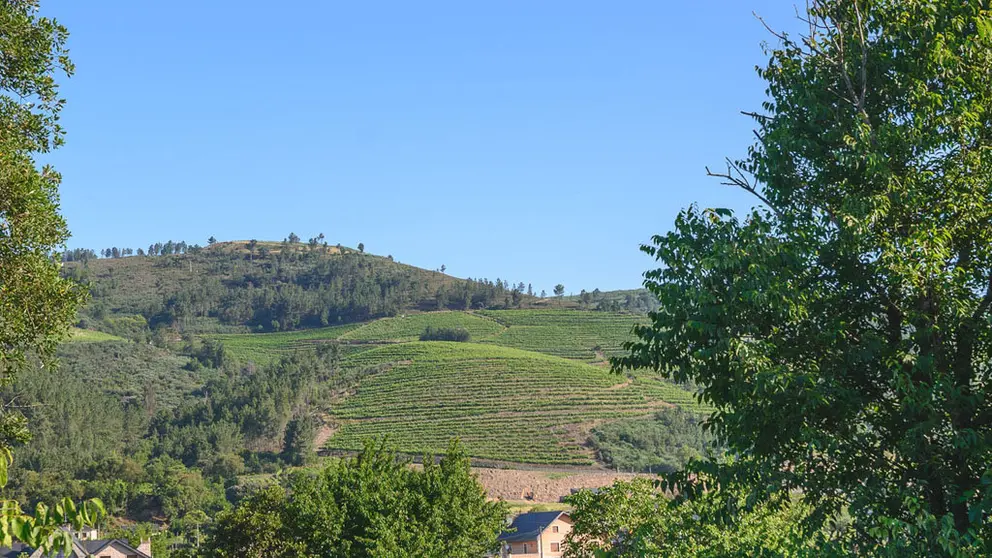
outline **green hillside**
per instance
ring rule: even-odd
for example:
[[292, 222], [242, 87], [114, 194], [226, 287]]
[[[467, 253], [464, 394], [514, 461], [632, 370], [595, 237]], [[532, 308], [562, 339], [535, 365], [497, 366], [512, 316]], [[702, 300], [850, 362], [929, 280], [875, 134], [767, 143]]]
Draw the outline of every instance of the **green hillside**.
[[177, 406], [189, 393], [202, 385], [206, 378], [204, 374], [191, 372], [186, 365], [190, 359], [153, 346], [119, 340], [100, 340], [85, 342], [72, 342], [63, 344], [58, 351], [62, 372], [85, 382], [90, 389], [119, 397], [120, 400], [152, 404], [147, 398], [154, 398], [154, 408], [169, 408]]
[[247, 334], [216, 334], [203, 336], [206, 338], [221, 342], [228, 353], [233, 357], [242, 362], [250, 361], [259, 364], [267, 363], [282, 356], [286, 356], [297, 350], [310, 348], [318, 343], [337, 340], [340, 336], [361, 326], [361, 324], [348, 324], [348, 325], [283, 332]]
[[592, 425], [605, 420], [646, 415], [670, 403], [699, 410], [691, 394], [668, 383], [647, 377], [626, 378], [609, 374], [603, 369], [553, 356], [503, 347], [470, 343], [416, 342], [380, 347], [345, 359], [345, 367], [387, 369], [364, 378], [354, 393], [333, 404], [329, 412], [338, 429], [325, 445], [329, 449], [358, 449], [365, 438], [385, 436], [403, 452], [442, 451], [451, 437], [460, 437], [473, 457], [516, 462], [556, 464], [590, 464], [593, 458], [583, 446], [587, 429]]
[[[604, 365], [631, 338], [633, 326], [646, 320], [643, 314], [602, 310], [626, 294], [598, 293], [588, 300], [537, 299], [502, 281], [460, 279], [347, 248], [313, 243], [227, 242], [206, 247], [162, 248], [164, 255], [76, 260], [66, 264], [66, 273], [88, 285], [93, 299], [61, 354], [68, 370], [125, 403], [169, 410], [179, 429], [194, 421], [237, 421], [251, 447], [277, 452], [289, 421], [299, 413], [295, 397], [305, 388], [308, 412], [325, 418], [321, 439], [331, 451], [358, 449], [367, 438], [384, 436], [403, 453], [442, 452], [452, 437], [460, 437], [474, 458], [508, 462], [587, 466], [599, 458], [590, 447], [590, 430], [599, 425], [654, 416], [661, 409], [677, 406], [700, 413], [691, 393], [646, 373], [628, 377], [613, 375]], [[419, 342], [427, 328], [465, 330], [470, 342]], [[169, 446], [194, 463], [194, 453], [179, 450], [191, 439], [182, 434]]]
[[[148, 249], [163, 250], [164, 255], [105, 258], [78, 255], [63, 265], [64, 274], [88, 286], [92, 301], [80, 315], [83, 327], [123, 335], [112, 321], [136, 316], [146, 322], [148, 331], [167, 326], [180, 332], [199, 333], [271, 332], [318, 328], [430, 310], [459, 310], [540, 304], [535, 297], [513, 291], [505, 281], [461, 279], [442, 273], [396, 262], [391, 256], [378, 256], [343, 247], [295, 242], [218, 242], [207, 247], [170, 243], [168, 249], [153, 245]], [[133, 339], [135, 332], [128, 331], [127, 336]]]
[[361, 324], [273, 333], [212, 334], [205, 337], [222, 342], [231, 355], [243, 361], [266, 362], [317, 342], [338, 341], [353, 351], [357, 345], [416, 341], [426, 328], [460, 328], [469, 331], [472, 341], [516, 348], [587, 362], [599, 361], [619, 353], [623, 342], [631, 339], [632, 325], [643, 322], [644, 316], [591, 311], [548, 309], [523, 309], [468, 312], [449, 311], [420, 313], [391, 318], [384, 318]]
[[630, 340], [633, 326], [646, 320], [643, 316], [602, 312], [548, 309], [544, 310], [506, 310], [482, 311], [478, 313], [493, 319], [507, 327], [503, 333], [487, 342], [569, 358], [590, 361], [619, 354], [623, 342]]
[[427, 327], [438, 328], [457, 328], [467, 330], [474, 341], [495, 336], [503, 332], [505, 328], [494, 320], [465, 312], [432, 312], [399, 317], [380, 319], [348, 332], [340, 337], [344, 340], [375, 342], [382, 341], [410, 341], [417, 340]]

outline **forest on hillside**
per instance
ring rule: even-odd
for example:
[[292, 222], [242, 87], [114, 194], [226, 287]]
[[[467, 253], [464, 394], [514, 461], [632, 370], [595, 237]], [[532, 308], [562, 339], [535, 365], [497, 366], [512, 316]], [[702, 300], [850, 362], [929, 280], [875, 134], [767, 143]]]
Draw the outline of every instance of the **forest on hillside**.
[[[144, 255], [129, 255], [133, 250], [105, 249], [109, 257], [97, 258], [94, 250], [74, 250], [66, 253], [65, 276], [88, 287], [91, 299], [80, 315], [80, 326], [133, 339], [163, 328], [183, 332], [283, 331], [365, 321], [406, 311], [490, 309], [564, 305], [564, 297], [541, 298], [529, 284], [501, 279], [457, 279], [439, 270], [427, 270], [395, 262], [391, 256], [381, 257], [347, 248], [312, 242], [302, 243], [295, 235], [282, 242], [246, 242], [214, 243], [204, 248], [171, 241], [154, 245]], [[617, 295], [593, 290], [569, 299], [567, 306], [606, 311], [646, 312], [652, 306], [645, 290]]]

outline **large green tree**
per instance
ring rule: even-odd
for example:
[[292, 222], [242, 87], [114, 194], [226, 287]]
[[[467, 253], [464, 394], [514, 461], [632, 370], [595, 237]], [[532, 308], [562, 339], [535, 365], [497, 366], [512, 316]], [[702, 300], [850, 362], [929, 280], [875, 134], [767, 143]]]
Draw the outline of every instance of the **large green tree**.
[[[50, 364], [58, 342], [64, 338], [84, 293], [72, 282], [61, 277], [58, 252], [69, 235], [66, 225], [58, 210], [60, 175], [48, 165], [39, 169], [35, 157], [63, 144], [63, 131], [58, 122], [63, 103], [56, 79], [59, 74], [71, 75], [73, 68], [66, 48], [67, 30], [53, 19], [39, 16], [37, 0], [6, 0], [0, 3], [0, 384], [8, 385], [16, 374], [30, 366]], [[24, 515], [15, 501], [0, 502], [0, 544], [8, 545], [16, 538], [35, 546], [67, 541], [55, 528], [69, 522], [78, 525], [90, 519], [99, 507], [95, 502], [77, 510], [70, 500], [53, 508], [39, 507], [33, 516]], [[23, 417], [5, 405], [0, 413], [0, 486], [6, 484], [12, 446], [29, 438]]]
[[742, 514], [733, 522], [720, 523], [711, 519], [715, 517], [714, 509], [724, 506], [726, 500], [711, 493], [689, 502], [673, 502], [648, 479], [639, 478], [631, 481], [620, 481], [596, 492], [582, 491], [566, 498], [572, 509], [570, 515], [574, 525], [564, 544], [566, 558], [635, 558], [654, 557], [677, 558], [709, 558], [729, 556], [776, 556], [817, 555], [816, 540], [805, 535], [800, 526], [807, 510], [802, 503], [785, 494], [771, 502], [765, 502]]
[[937, 0], [813, 0], [803, 18], [809, 28], [800, 36], [778, 35], [767, 66], [758, 71], [767, 83], [767, 100], [755, 117], [757, 141], [742, 160], [729, 162], [723, 181], [754, 194], [763, 206], [740, 218], [727, 210], [690, 208], [679, 215], [674, 229], [642, 249], [663, 264], [647, 274], [645, 284], [662, 302], [616, 369], [651, 367], [678, 381], [697, 384], [704, 400], [717, 407], [710, 424], [740, 459], [731, 467], [709, 467], [724, 474], [722, 487], [736, 481], [753, 491], [751, 502], [768, 493], [799, 490], [814, 508], [812, 527], [845, 508], [853, 516], [851, 548], [902, 555], [967, 554], [988, 551], [992, 505], [992, 91], [992, 14], [987, 1]]
[[489, 502], [484, 490], [471, 473], [468, 458], [456, 442], [439, 462], [426, 457], [422, 470], [414, 469], [392, 452], [369, 443], [357, 457], [332, 464], [320, 472], [306, 471], [293, 476], [285, 487], [271, 487], [249, 497], [232, 511], [219, 514], [206, 553], [219, 558], [235, 557], [302, 556], [400, 558], [409, 556], [447, 558], [476, 558], [498, 548], [497, 537], [505, 526], [506, 506], [500, 502]]
[[37, 16], [37, 1], [11, 0], [0, 3], [0, 155], [0, 373], [9, 376], [25, 365], [27, 354], [49, 357], [65, 334], [83, 295], [74, 283], [60, 276], [57, 249], [63, 245], [69, 233], [58, 207], [60, 176], [50, 165], [39, 169], [34, 159], [35, 154], [45, 153], [63, 143], [63, 131], [59, 124], [59, 115], [64, 102], [60, 97], [56, 78], [58, 73], [71, 74], [73, 70], [65, 45], [67, 30], [55, 21]]

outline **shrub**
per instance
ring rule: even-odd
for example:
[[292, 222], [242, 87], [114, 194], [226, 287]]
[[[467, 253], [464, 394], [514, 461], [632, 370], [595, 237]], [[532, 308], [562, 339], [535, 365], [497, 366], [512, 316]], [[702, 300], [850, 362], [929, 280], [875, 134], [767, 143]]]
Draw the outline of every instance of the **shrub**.
[[471, 336], [467, 330], [462, 328], [435, 328], [428, 326], [420, 336], [420, 341], [444, 341], [467, 342], [470, 340]]

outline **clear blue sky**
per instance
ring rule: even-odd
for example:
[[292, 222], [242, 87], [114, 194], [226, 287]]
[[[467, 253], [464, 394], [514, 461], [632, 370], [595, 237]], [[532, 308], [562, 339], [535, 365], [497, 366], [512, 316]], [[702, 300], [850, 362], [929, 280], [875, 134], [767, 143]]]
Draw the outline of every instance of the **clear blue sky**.
[[445, 264], [452, 275], [531, 282], [538, 291], [563, 281], [569, 291], [637, 287], [653, 262], [637, 248], [652, 235], [669, 229], [678, 211], [690, 204], [746, 210], [753, 200], [704, 176], [704, 165], [719, 166], [725, 156], [742, 156], [751, 141], [752, 123], [738, 111], [758, 109], [765, 88], [753, 68], [765, 61], [760, 42], [773, 39], [750, 14], [758, 11], [776, 28], [795, 28], [793, 3], [767, 0], [651, 1], [294, 2], [291, 10], [273, 2], [173, 0], [169, 2], [50, 0], [42, 9], [68, 26], [77, 74], [65, 84], [67, 145], [50, 158], [64, 175], [62, 206], [73, 234], [70, 247], [137, 247], [170, 239], [205, 244], [207, 238], [280, 240], [293, 231], [304, 239], [322, 232], [330, 242], [353, 246], [363, 241], [368, 251], [432, 269]]

